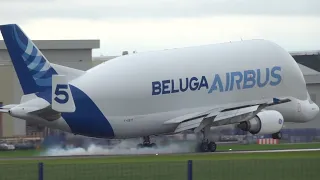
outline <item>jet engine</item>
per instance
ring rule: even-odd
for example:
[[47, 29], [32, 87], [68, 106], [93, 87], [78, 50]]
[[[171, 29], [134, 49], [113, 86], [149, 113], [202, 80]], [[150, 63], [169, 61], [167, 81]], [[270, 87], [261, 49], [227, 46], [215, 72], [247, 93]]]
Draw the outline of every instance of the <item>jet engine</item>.
[[258, 113], [255, 117], [247, 121], [245, 121], [241, 122], [238, 126], [241, 130], [250, 132], [252, 134], [259, 134], [263, 135], [264, 134], [271, 134], [279, 132], [282, 129], [284, 121], [281, 113], [277, 111], [273, 110], [268, 110], [266, 111], [262, 111]]

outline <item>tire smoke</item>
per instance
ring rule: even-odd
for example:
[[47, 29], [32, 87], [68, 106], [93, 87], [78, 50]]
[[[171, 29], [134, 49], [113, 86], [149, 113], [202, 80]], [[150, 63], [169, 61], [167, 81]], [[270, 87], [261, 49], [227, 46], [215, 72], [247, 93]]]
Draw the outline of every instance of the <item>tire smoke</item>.
[[122, 155], [145, 154], [161, 154], [182, 153], [195, 152], [195, 141], [171, 141], [165, 144], [157, 143], [157, 148], [137, 148], [138, 141], [122, 140], [120, 143], [113, 146], [106, 146], [90, 143], [87, 148], [77, 147], [68, 147], [64, 148], [58, 147], [54, 148], [54, 147], [48, 149], [40, 155], [43, 156], [63, 156], [84, 155]]

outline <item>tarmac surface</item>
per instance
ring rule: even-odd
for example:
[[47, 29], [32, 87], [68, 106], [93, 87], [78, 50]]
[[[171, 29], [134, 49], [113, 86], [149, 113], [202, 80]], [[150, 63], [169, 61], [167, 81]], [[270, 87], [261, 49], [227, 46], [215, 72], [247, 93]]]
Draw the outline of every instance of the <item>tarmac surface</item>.
[[[105, 155], [87, 155], [59, 156], [41, 156], [21, 157], [16, 157], [0, 158], [0, 161], [20, 160], [38, 160], [57, 159], [76, 159], [74, 158], [81, 159], [102, 158], [111, 157], [130, 156], [149, 156], [154, 154], [142, 154], [114, 155], [107, 155], [103, 154]], [[268, 153], [287, 152], [303, 152], [320, 151], [320, 147], [315, 149], [295, 149], [275, 150], [262, 150], [242, 151], [231, 151], [233, 150], [225, 151], [210, 152], [204, 153], [163, 153], [159, 155], [178, 155], [189, 154], [198, 155], [217, 154], [233, 154], [260, 153]]]

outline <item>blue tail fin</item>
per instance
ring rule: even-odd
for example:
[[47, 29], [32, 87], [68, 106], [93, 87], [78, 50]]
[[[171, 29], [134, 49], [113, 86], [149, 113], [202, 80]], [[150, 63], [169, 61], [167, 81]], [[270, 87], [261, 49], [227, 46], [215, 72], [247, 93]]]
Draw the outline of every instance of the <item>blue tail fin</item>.
[[45, 91], [47, 89], [51, 89], [52, 83], [52, 75], [58, 74], [51, 66], [49, 62], [41, 52], [36, 46], [25, 34], [18, 25], [14, 24], [8, 24], [6, 25], [0, 25], [0, 30], [2, 34], [5, 43], [13, 64], [16, 72], [24, 94], [28, 94]]

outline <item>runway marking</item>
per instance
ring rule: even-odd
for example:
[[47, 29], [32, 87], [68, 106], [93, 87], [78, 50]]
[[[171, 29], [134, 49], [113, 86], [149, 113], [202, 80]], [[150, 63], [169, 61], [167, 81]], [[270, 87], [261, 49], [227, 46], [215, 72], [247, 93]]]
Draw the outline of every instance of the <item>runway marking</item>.
[[234, 154], [239, 153], [267, 153], [284, 152], [305, 152], [316, 151], [320, 151], [320, 148], [315, 148], [317, 149], [289, 149], [273, 150], [255, 150], [249, 151], [251, 150], [247, 151], [235, 151], [229, 150], [231, 151], [215, 152], [211, 152], [214, 153], [218, 153], [222, 154], [231, 153], [236, 153]]
[[[71, 155], [61, 156], [42, 156], [22, 157], [18, 157], [14, 158], [12, 157], [4, 158], [0, 158], [0, 161], [23, 160], [38, 160], [59, 159], [79, 159], [84, 158], [82, 159], [97, 158], [115, 157], [132, 156], [145, 156], [156, 155], [154, 154], [136, 154], [116, 155], [97, 154], [95, 155], [77, 155], [69, 156]], [[230, 150], [230, 151], [217, 152], [197, 153], [163, 153], [158, 155], [173, 155], [171, 156], [178, 155], [182, 155], [186, 154], [195, 155], [219, 154], [239, 154], [244, 153], [242, 154], [253, 153], [266, 153], [287, 152], [303, 152], [320, 151], [320, 147], [315, 149], [300, 149], [270, 150], [262, 150], [242, 151], [234, 151]]]

